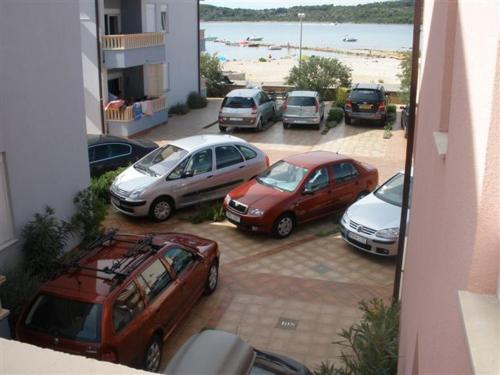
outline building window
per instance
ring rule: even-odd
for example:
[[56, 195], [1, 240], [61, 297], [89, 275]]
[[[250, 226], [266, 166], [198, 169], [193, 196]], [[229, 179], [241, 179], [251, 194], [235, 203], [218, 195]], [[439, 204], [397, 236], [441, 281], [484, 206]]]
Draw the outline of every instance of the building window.
[[161, 28], [163, 32], [168, 32], [168, 16], [167, 5], [165, 4], [166, 5], [161, 5], [160, 14], [160, 16]]
[[9, 199], [8, 188], [6, 175], [5, 154], [0, 152], [0, 248], [14, 238], [14, 232], [13, 227], [12, 216]]

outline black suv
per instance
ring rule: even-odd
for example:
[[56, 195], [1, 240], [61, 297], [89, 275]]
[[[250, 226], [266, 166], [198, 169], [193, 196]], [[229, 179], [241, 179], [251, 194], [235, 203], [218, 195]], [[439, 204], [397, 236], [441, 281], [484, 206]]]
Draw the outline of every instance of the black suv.
[[380, 84], [355, 84], [352, 88], [345, 105], [345, 123], [349, 125], [353, 119], [361, 119], [375, 121], [384, 125], [385, 125], [387, 116], [385, 92], [384, 87]]

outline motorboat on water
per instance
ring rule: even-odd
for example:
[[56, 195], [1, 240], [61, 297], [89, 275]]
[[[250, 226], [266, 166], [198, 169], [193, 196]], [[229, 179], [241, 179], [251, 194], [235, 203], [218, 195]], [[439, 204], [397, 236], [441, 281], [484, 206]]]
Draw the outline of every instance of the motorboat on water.
[[263, 37], [251, 36], [249, 38], [248, 36], [246, 40], [252, 42], [258, 41], [262, 41], [263, 39]]
[[267, 49], [272, 50], [282, 50], [282, 47], [277, 45], [272, 45]]
[[343, 42], [356, 42], [357, 40], [358, 39], [348, 36], [350, 35], [345, 35], [344, 39], [343, 37]]

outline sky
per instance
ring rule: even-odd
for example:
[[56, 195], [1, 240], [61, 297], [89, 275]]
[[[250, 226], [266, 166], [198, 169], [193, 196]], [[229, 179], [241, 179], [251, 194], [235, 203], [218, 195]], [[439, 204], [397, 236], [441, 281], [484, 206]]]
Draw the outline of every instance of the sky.
[[204, 0], [202, 4], [206, 4], [220, 6], [234, 8], [241, 8], [260, 9], [269, 8], [290, 7], [300, 5], [306, 6], [307, 5], [336, 4], [334, 5], [353, 5], [378, 1], [383, 1], [381, 0]]

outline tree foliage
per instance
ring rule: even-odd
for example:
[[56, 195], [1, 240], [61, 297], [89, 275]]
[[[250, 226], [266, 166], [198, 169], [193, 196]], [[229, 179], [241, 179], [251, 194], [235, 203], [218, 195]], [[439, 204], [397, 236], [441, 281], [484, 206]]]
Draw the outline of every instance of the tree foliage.
[[298, 89], [318, 91], [324, 97], [328, 88], [335, 88], [341, 86], [350, 86], [351, 82], [351, 73], [352, 69], [345, 65], [335, 58], [328, 58], [314, 56], [303, 60], [300, 71], [298, 65], [292, 68], [289, 75], [286, 79], [287, 84], [294, 86]]
[[306, 13], [306, 20], [310, 22], [369, 23], [412, 24], [413, 20], [414, 0], [402, 0], [398, 1], [389, 1], [349, 6], [322, 5], [306, 6], [298, 6], [287, 8], [262, 9], [258, 10], [241, 8], [235, 9], [202, 4], [200, 6], [200, 18], [204, 21], [280, 21], [284, 22], [297, 21], [297, 13]]
[[217, 97], [222, 95], [223, 91], [223, 86], [222, 82], [224, 77], [222, 71], [219, 60], [217, 54], [211, 55], [208, 53], [202, 53], [200, 56], [200, 75], [206, 79], [207, 92], [207, 96], [212, 97]]
[[401, 72], [397, 75], [400, 80], [400, 98], [403, 103], [409, 103], [409, 94], [411, 86], [412, 57], [412, 53], [410, 50], [409, 52], [405, 52], [403, 60], [401, 60], [400, 65]]

